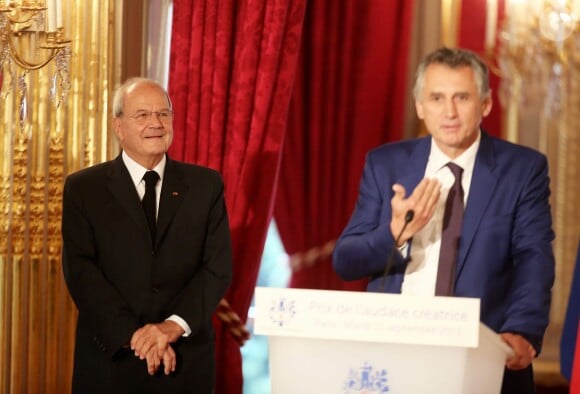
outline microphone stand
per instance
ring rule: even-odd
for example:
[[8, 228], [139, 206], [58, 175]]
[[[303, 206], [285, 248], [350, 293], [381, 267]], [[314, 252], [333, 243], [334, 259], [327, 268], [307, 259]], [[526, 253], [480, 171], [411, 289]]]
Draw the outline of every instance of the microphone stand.
[[401, 230], [395, 239], [394, 246], [391, 251], [387, 259], [382, 277], [382, 281], [381, 283], [380, 290], [383, 291], [384, 289], [386, 277], [391, 270], [394, 264], [394, 255], [401, 237], [407, 226], [414, 218], [414, 210], [407, 210], [405, 217], [405, 221], [403, 226]]

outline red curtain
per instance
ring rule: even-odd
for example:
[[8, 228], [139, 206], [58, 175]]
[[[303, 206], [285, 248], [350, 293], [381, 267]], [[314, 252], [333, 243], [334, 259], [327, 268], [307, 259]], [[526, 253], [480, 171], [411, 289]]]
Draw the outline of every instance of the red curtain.
[[[244, 323], [252, 298], [268, 224], [272, 214], [273, 198], [294, 78], [305, 9], [305, 0], [208, 0], [204, 1], [174, 0], [174, 5], [169, 84], [169, 92], [173, 100], [175, 116], [175, 130], [174, 141], [169, 153], [173, 158], [212, 167], [222, 174], [225, 184], [225, 198], [229, 213], [234, 253], [234, 279], [225, 298]], [[238, 344], [222, 320], [214, 318], [216, 328], [217, 382], [216, 393], [242, 393], [241, 357]]]
[[330, 256], [334, 242], [346, 224], [354, 206], [366, 151], [382, 143], [400, 139], [402, 135], [406, 98], [407, 61], [410, 41], [413, 2], [405, 0], [318, 0], [308, 2], [296, 83], [292, 97], [275, 208], [275, 218], [284, 247], [291, 256], [293, 271], [290, 286], [301, 288], [359, 290], [365, 286], [364, 282], [342, 282], [333, 271]]

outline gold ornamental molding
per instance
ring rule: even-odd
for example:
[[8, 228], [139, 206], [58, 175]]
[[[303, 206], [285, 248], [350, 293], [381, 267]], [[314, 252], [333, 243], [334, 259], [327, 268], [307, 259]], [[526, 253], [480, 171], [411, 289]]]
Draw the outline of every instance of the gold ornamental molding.
[[109, 136], [110, 101], [111, 93], [120, 80], [116, 61], [115, 46], [119, 39], [115, 20], [116, 0], [104, 0], [96, 2], [72, 0], [0, 0], [0, 79], [2, 83], [0, 90], [0, 195], [0, 393], [70, 393], [71, 383], [76, 311], [64, 284], [61, 265], [61, 238], [62, 190], [66, 175], [89, 165], [104, 161], [117, 154], [117, 145]]
[[441, 0], [441, 44], [448, 47], [456, 47], [458, 43], [458, 39], [457, 38], [459, 29], [461, 12], [462, 0]]

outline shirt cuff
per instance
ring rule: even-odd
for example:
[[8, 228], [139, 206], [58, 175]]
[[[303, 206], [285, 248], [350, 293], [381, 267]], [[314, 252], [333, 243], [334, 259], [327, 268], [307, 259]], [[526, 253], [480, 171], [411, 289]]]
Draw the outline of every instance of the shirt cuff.
[[397, 248], [399, 252], [405, 259], [408, 257], [409, 243], [408, 241], [402, 245], [398, 247]]
[[184, 331], [184, 332], [181, 337], [187, 337], [191, 334], [191, 330], [189, 326], [185, 320], [179, 316], [174, 314], [167, 318], [166, 320], [169, 320], [174, 322], [178, 324]]

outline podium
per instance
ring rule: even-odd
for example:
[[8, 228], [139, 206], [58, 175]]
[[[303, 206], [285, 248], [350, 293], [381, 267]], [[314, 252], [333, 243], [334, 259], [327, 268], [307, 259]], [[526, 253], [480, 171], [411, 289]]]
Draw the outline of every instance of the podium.
[[320, 393], [363, 394], [422, 394], [500, 394], [505, 361], [511, 350], [492, 330], [479, 322], [479, 299], [452, 297], [415, 297], [390, 294], [318, 290], [258, 288], [255, 293], [255, 311], [254, 334], [268, 336], [271, 385], [273, 394]]

